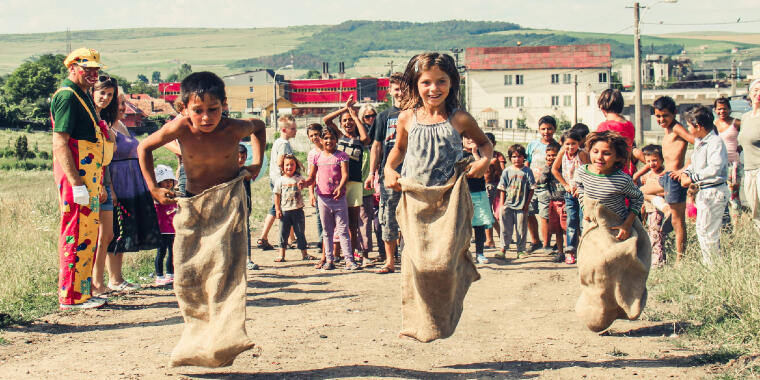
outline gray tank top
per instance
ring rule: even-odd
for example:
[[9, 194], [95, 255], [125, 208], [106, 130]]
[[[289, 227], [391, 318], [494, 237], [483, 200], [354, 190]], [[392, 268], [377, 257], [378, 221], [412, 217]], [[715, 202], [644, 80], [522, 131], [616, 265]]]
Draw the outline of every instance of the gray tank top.
[[420, 124], [416, 118], [416, 109], [413, 113], [412, 125], [408, 133], [407, 149], [401, 176], [417, 179], [420, 183], [426, 186], [437, 186], [445, 184], [454, 173], [454, 164], [463, 158], [463, 149], [461, 136], [454, 128], [451, 123], [451, 118], [458, 111], [454, 109], [447, 120], [439, 123], [431, 124]]

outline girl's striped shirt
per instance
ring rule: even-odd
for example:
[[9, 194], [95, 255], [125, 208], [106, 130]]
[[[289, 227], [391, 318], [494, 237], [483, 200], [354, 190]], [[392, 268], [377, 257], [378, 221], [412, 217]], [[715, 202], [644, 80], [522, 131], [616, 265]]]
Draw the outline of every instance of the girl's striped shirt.
[[[631, 177], [619, 170], [607, 175], [591, 173], [588, 169], [588, 163], [575, 171], [575, 181], [578, 191], [578, 199], [582, 206], [584, 197], [596, 200], [624, 219], [628, 216], [629, 211], [639, 215], [644, 201], [643, 193], [635, 185]], [[626, 206], [626, 199], [629, 199], [629, 206]]]

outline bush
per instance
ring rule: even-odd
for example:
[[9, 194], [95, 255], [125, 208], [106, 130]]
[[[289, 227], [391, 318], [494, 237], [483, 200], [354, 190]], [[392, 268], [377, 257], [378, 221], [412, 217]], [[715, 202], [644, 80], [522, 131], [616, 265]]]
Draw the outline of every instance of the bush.
[[46, 160], [50, 159], [50, 157], [49, 153], [45, 151], [41, 151], [40, 153], [39, 151], [39, 158], [42, 159]]
[[18, 160], [22, 160], [26, 158], [28, 154], [28, 143], [26, 135], [23, 134], [17, 138], [15, 145], [15, 155]]

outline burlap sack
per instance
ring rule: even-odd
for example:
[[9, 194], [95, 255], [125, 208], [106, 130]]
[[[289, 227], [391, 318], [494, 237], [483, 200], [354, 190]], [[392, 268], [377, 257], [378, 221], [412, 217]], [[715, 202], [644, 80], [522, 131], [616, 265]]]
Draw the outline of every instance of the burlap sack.
[[245, 270], [248, 246], [245, 222], [247, 218], [246, 195], [241, 176], [229, 182], [215, 186], [194, 197], [177, 199], [179, 207], [174, 220], [175, 233], [174, 250], [174, 288], [185, 323], [183, 333], [171, 356], [170, 366], [191, 365], [195, 366], [216, 367], [231, 365], [238, 354], [255, 346], [247, 336], [245, 325], [246, 315], [246, 275]]
[[639, 317], [645, 306], [647, 297], [646, 283], [651, 263], [651, 245], [646, 231], [637, 218], [634, 222], [630, 237], [622, 242], [616, 239], [617, 231], [609, 228], [621, 225], [623, 219], [597, 201], [586, 198], [584, 202], [584, 217], [588, 216], [591, 221], [584, 221], [583, 233], [580, 240], [578, 250], [578, 267], [581, 285], [581, 294], [576, 304], [576, 312], [590, 330], [597, 332], [605, 330], [617, 319], [635, 320]]
[[454, 176], [443, 186], [425, 187], [412, 178], [401, 178], [402, 195], [397, 210], [397, 219], [405, 244], [402, 256], [402, 328], [400, 334], [425, 342], [448, 337], [454, 332], [463, 309], [463, 300], [472, 282], [480, 278], [469, 252], [473, 208], [464, 172], [467, 161], [457, 163]]

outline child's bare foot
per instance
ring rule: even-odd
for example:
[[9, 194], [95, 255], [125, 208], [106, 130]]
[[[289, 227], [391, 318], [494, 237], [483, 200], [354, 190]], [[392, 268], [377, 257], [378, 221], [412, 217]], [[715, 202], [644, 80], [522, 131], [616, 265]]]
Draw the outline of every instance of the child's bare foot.
[[325, 260], [324, 259], [320, 259], [316, 265], [313, 267], [316, 269], [321, 269], [325, 262]]
[[285, 257], [279, 257], [281, 258], [277, 258], [273, 261], [275, 262], [282, 263], [282, 262], [286, 262], [286, 261]]

